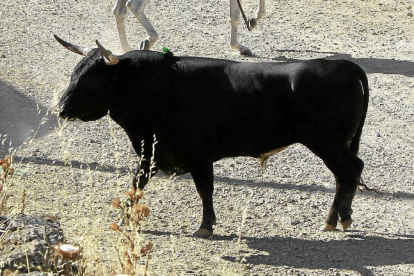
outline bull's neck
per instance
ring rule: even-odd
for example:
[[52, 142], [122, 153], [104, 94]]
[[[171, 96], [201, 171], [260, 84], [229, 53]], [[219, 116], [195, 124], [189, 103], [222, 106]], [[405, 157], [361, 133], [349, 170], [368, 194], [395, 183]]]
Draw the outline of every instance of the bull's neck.
[[148, 125], [149, 120], [148, 116], [145, 115], [150, 113], [146, 111], [144, 106], [132, 100], [122, 99], [124, 100], [114, 100], [111, 104], [109, 110], [109, 114], [111, 118], [125, 130], [130, 138], [134, 137], [136, 139], [142, 139], [147, 136], [151, 136], [149, 124]]

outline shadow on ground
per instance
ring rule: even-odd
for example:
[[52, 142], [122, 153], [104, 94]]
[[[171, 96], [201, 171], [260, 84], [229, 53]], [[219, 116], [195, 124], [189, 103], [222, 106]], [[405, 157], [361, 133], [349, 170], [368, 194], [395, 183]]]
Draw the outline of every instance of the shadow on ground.
[[[0, 134], [2, 134], [2, 138], [7, 134], [6, 139], [1, 139], [2, 144], [0, 146], [0, 157], [4, 157], [8, 153], [11, 148], [16, 148], [23, 144], [26, 140], [30, 139], [37, 131], [36, 138], [42, 137], [54, 129], [54, 126], [57, 126], [57, 118], [53, 115], [45, 116], [47, 109], [22, 94], [16, 89], [0, 80]], [[44, 123], [42, 124], [42, 119]]]
[[69, 167], [77, 169], [87, 170], [91, 170], [104, 172], [113, 173], [117, 172], [126, 174], [129, 173], [128, 167], [124, 166], [117, 167], [110, 165], [105, 165], [101, 166], [98, 162], [82, 162], [75, 160], [71, 160], [67, 162], [60, 160], [52, 159], [37, 157], [23, 157], [16, 155], [13, 160], [16, 162], [23, 164], [32, 163], [43, 165], [59, 167]]
[[[306, 51], [305, 52], [309, 53], [322, 54], [326, 54], [325, 59], [332, 60], [342, 59], [349, 60], [361, 66], [367, 74], [379, 73], [386, 74], [396, 74], [405, 76], [410, 77], [414, 77], [414, 62], [391, 59], [362, 58], [353, 58], [350, 54], [330, 52]], [[301, 61], [297, 59], [291, 59], [284, 56], [280, 56], [273, 59], [273, 60], [278, 61], [290, 62], [295, 61]], [[281, 53], [298, 52], [304, 52], [305, 51], [287, 50], [277, 50]]]
[[[221, 182], [226, 185], [242, 186], [246, 188], [252, 188], [256, 187], [283, 190], [298, 190], [311, 192], [334, 193], [335, 191], [333, 182], [332, 184], [332, 188], [328, 189], [322, 186], [316, 185], [309, 185], [293, 183], [284, 183], [260, 181], [253, 181], [237, 179], [215, 175], [215, 182]], [[85, 170], [91, 170], [112, 173], [117, 172], [123, 174], [128, 174], [129, 172], [128, 168], [124, 166], [117, 167], [109, 165], [101, 166], [96, 162], [88, 163], [82, 162], [75, 160], [71, 160], [69, 164], [61, 160], [57, 160], [44, 158], [26, 158], [18, 156], [14, 156], [14, 161], [24, 164], [30, 163], [30, 162], [43, 165], [62, 167], [67, 167], [69, 166], [73, 168]], [[372, 191], [363, 191], [356, 194], [359, 196], [369, 196], [387, 199], [392, 198], [414, 200], [414, 194], [402, 192], [393, 193], [381, 191], [379, 194]], [[167, 179], [167, 176], [160, 171], [154, 177]], [[177, 177], [180, 178], [192, 180], [190, 173]], [[149, 185], [151, 185], [150, 181]]]
[[[262, 264], [274, 266], [287, 266], [296, 268], [319, 269], [344, 269], [357, 271], [363, 275], [376, 275], [368, 267], [375, 267], [405, 264], [414, 265], [414, 239], [411, 237], [390, 238], [386, 237], [372, 237], [361, 235], [348, 235], [349, 239], [345, 240], [332, 240], [328, 241], [312, 240], [308, 240], [286, 237], [253, 238], [245, 237], [246, 242], [250, 248], [261, 251], [260, 253], [245, 257], [246, 263], [258, 265]], [[223, 259], [234, 262], [239, 262], [235, 257], [226, 256]]]
[[[247, 188], [252, 188], [256, 187], [285, 190], [297, 190], [311, 192], [316, 191], [314, 192], [330, 193], [335, 194], [334, 183], [332, 181], [332, 188], [327, 189], [323, 186], [315, 185], [311, 185], [292, 183], [283, 183], [260, 181], [249, 181], [224, 177], [220, 177], [216, 176], [215, 181], [226, 183], [224, 184], [239, 186], [237, 185], [243, 186]], [[414, 194], [402, 192], [397, 192], [393, 193], [382, 191], [376, 193], [373, 191], [368, 191], [364, 190], [362, 191], [357, 191], [357, 196], [368, 196], [387, 199], [392, 198], [414, 200]], [[191, 176], [185, 176], [191, 179]]]

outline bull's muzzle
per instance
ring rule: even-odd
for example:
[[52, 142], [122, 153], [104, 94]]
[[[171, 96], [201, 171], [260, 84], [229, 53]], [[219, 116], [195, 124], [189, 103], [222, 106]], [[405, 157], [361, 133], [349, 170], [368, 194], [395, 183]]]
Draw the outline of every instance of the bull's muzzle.
[[56, 112], [57, 113], [59, 118], [64, 120], [73, 121], [77, 119], [75, 118], [70, 118], [67, 111], [64, 109], [60, 109], [56, 110]]
[[64, 119], [68, 118], [66, 110], [61, 109], [61, 110], [58, 111], [58, 114], [59, 118]]

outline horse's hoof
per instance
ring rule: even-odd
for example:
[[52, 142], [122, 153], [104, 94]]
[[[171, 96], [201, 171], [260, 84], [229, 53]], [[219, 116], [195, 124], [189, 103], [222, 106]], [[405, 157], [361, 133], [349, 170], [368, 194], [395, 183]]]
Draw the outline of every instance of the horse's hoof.
[[336, 226], [333, 226], [327, 223], [325, 223], [324, 227], [321, 228], [322, 231], [334, 231], [336, 228]]
[[149, 40], [143, 40], [142, 42], [141, 40], [140, 49], [141, 50], [149, 50], [151, 46], [151, 44]]
[[247, 56], [251, 56], [253, 55], [251, 51], [247, 48], [243, 50], [240, 50], [240, 55]]
[[194, 237], [201, 238], [207, 238], [214, 232], [203, 228], [199, 228], [193, 235]]
[[346, 231], [346, 229], [352, 224], [352, 220], [351, 218], [345, 221], [342, 221], [340, 222], [342, 230], [342, 231]]
[[249, 19], [248, 23], [250, 30], [254, 29], [258, 25], [257, 20], [256, 21], [253, 17], [252, 19]]

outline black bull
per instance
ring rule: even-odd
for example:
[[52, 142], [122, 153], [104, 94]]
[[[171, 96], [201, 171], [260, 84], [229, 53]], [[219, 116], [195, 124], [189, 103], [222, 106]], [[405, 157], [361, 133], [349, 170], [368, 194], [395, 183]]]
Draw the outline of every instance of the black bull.
[[[149, 51], [133, 51], [120, 56], [115, 56], [108, 52], [98, 43], [99, 48], [87, 52], [70, 44], [64, 46], [85, 56], [74, 69], [69, 86], [59, 102], [61, 118], [72, 120], [78, 118], [84, 121], [97, 120], [107, 114], [126, 131], [137, 154], [141, 156], [141, 141], [145, 141], [143, 152], [146, 158], [151, 157], [153, 134], [158, 142], [155, 151], [156, 167], [168, 174], [183, 174], [190, 171], [203, 204], [203, 216], [201, 226], [195, 236], [207, 237], [212, 233], [216, 218], [213, 207], [213, 162], [227, 157], [246, 156], [266, 159], [271, 153], [295, 143], [303, 144], [324, 161], [336, 178], [336, 193], [328, 214], [324, 230], [334, 230], [339, 220], [344, 231], [351, 223], [351, 206], [363, 168], [363, 162], [357, 156], [361, 134], [367, 110], [369, 98], [367, 76], [359, 66], [349, 61], [342, 60], [330, 61], [320, 59], [301, 62], [283, 63], [245, 63], [198, 57], [175, 57]], [[149, 161], [144, 159], [140, 167], [146, 172], [138, 178], [139, 188], [144, 188], [150, 168]]]

